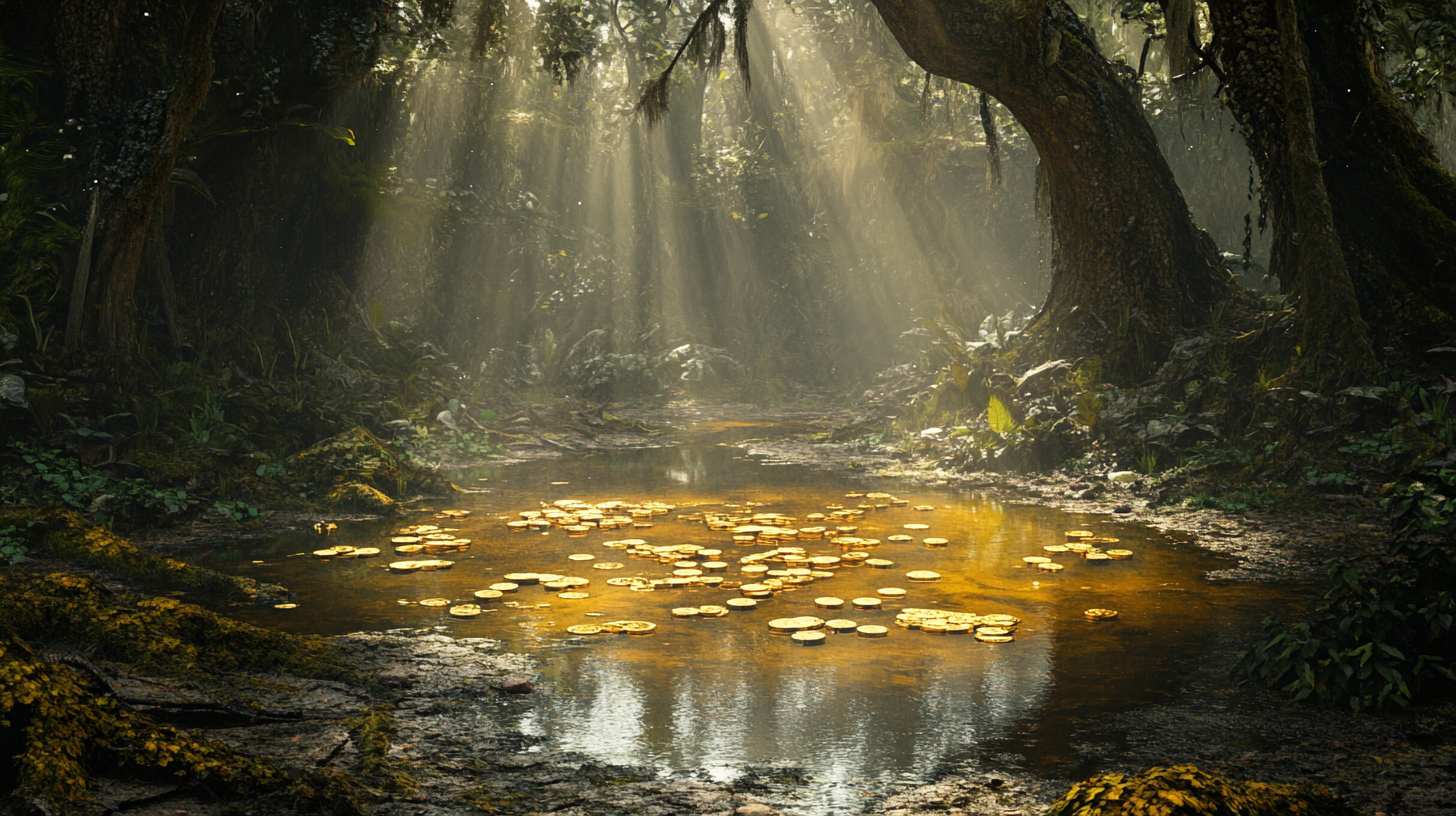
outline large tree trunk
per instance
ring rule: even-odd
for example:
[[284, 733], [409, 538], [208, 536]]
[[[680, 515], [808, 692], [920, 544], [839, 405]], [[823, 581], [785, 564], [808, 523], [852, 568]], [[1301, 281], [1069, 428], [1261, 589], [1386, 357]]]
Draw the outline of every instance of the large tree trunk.
[[1036, 353], [1066, 354], [1101, 350], [1120, 332], [1139, 331], [1146, 339], [1169, 338], [1181, 329], [1202, 323], [1215, 305], [1238, 292], [1219, 262], [1212, 240], [1194, 225], [1185, 201], [1134, 96], [1100, 52], [1090, 32], [1062, 0], [873, 0], [887, 24], [909, 56], [928, 71], [984, 89], [1007, 107], [1025, 128], [1041, 157], [1049, 186], [1059, 250], [1048, 299], [1031, 332]]
[[[1456, 282], [1440, 265], [1456, 258], [1456, 185], [1383, 78], [1375, 52], [1360, 26], [1359, 0], [1209, 0], [1229, 102], [1260, 168], [1262, 192], [1273, 230], [1271, 268], [1287, 292], [1299, 298], [1300, 335], [1308, 349], [1321, 349], [1344, 369], [1373, 369], [1370, 355], [1351, 359], [1348, 336], [1365, 318], [1382, 345], [1407, 345], [1417, 352], [1429, 344], [1444, 345], [1456, 328]], [[1333, 260], [1309, 242], [1321, 239], [1319, 186], [1327, 192], [1327, 226], [1337, 236], [1343, 259]]]
[[97, 263], [96, 302], [100, 312], [98, 345], [115, 369], [120, 368], [129, 356], [135, 329], [135, 285], [151, 221], [160, 198], [170, 181], [177, 154], [194, 117], [208, 93], [213, 75], [212, 45], [214, 30], [226, 0], [200, 0], [193, 8], [178, 56], [179, 67], [176, 86], [170, 90], [161, 134], [142, 173], [106, 205], [106, 234]]

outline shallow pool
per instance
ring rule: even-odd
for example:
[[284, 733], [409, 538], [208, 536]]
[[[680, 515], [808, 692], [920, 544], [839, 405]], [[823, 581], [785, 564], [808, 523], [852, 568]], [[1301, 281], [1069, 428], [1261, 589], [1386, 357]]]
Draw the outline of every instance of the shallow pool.
[[[490, 637], [538, 654], [540, 692], [516, 723], [521, 731], [608, 762], [728, 778], [749, 763], [798, 767], [811, 778], [798, 809], [830, 814], [859, 808], [866, 790], [979, 766], [1041, 768], [1071, 764], [1075, 730], [1117, 712], [1177, 697], [1219, 636], [1265, 614], [1288, 590], [1208, 580], [1204, 575], [1230, 563], [1187, 542], [1101, 516], [1071, 514], [942, 489], [814, 472], [797, 466], [764, 467], [737, 447], [706, 443], [531, 463], [457, 474], [457, 483], [489, 490], [411, 511], [404, 520], [346, 525], [328, 538], [305, 532], [215, 555], [211, 564], [296, 590], [298, 608], [244, 611], [252, 621], [293, 632], [325, 634], [435, 625], [458, 637]], [[842, 555], [845, 550], [825, 538], [736, 545], [730, 533], [676, 518], [701, 513], [779, 513], [799, 520], [837, 505], [889, 503], [845, 495], [870, 490], [909, 500], [909, 506], [866, 510], [853, 536], [881, 541], [865, 551], [893, 567], [839, 567], [826, 577], [719, 618], [674, 619], [673, 608], [723, 604], [740, 590], [687, 588], [643, 592], [605, 583], [611, 577], [665, 578], [677, 567], [630, 556], [606, 543], [637, 538], [651, 545], [690, 544], [721, 551], [728, 570], [707, 575], [741, 581], [739, 558], [783, 546], [803, 547], [806, 555]], [[651, 526], [568, 536], [563, 530], [512, 532], [506, 522], [564, 500], [671, 503], [675, 509], [651, 518]], [[1013, 615], [1021, 620], [1012, 643], [985, 644], [968, 635], [937, 635], [896, 626], [897, 610], [908, 607]], [[391, 539], [403, 526], [437, 525], [473, 542], [448, 570], [394, 573]], [[887, 638], [828, 633], [823, 645], [807, 647], [769, 629], [769, 620], [799, 616], [846, 619], [888, 627]], [[1064, 541], [1070, 529], [1116, 539], [1133, 557], [1094, 564], [1070, 552], [1049, 556], [1065, 568], [1050, 574], [1022, 561]], [[496, 600], [477, 600], [472, 593], [520, 572], [586, 577], [585, 598], [570, 601], [532, 584]], [[565, 627], [622, 619], [656, 622], [652, 636], [570, 636]], [[881, 610], [816, 609], [816, 597], [871, 598], [887, 586], [907, 590], [904, 599], [885, 598]], [[468, 620], [417, 603], [430, 597], [480, 605], [487, 611]], [[306, 553], [331, 545], [382, 548], [377, 558], [318, 558]], [[1083, 616], [1091, 607], [1117, 610], [1116, 621], [1093, 623]], [[929, 569], [943, 576], [933, 583], [910, 582], [906, 572]], [[464, 520], [434, 519], [445, 508], [472, 511]], [[601, 562], [623, 563], [622, 570], [593, 569]], [[926, 547], [926, 537], [947, 539], [943, 547]]]

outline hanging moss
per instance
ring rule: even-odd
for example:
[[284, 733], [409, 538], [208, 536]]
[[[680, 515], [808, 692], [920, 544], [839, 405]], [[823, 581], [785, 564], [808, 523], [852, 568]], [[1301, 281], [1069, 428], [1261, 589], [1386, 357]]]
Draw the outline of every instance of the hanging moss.
[[1358, 813], [1322, 787], [1235, 780], [1210, 774], [1192, 765], [1176, 765], [1167, 767], [1155, 767], [1131, 776], [1114, 773], [1102, 774], [1075, 785], [1047, 810], [1047, 816], [1353, 816]]

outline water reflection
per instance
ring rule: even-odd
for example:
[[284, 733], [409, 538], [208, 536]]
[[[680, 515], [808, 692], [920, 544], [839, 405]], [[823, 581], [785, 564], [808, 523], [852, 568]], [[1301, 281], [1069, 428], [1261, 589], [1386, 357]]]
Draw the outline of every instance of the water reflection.
[[[937, 506], [930, 514], [898, 509], [866, 514], [859, 535], [886, 541], [873, 555], [895, 561], [893, 570], [841, 569], [833, 578], [768, 602], [762, 609], [709, 620], [672, 620], [672, 607], [722, 603], [736, 593], [706, 589], [635, 593], [603, 583], [611, 575], [662, 574], [671, 567], [634, 560], [600, 545], [610, 538], [638, 537], [653, 543], [693, 543], [722, 549], [727, 562], [766, 547], [735, 547], [725, 534], [658, 516], [652, 529], [579, 537], [506, 532], [504, 520], [553, 500], [653, 499], [685, 505], [761, 500], [765, 510], [804, 517], [863, 485], [793, 467], [759, 468], [733, 448], [695, 445], [505, 467], [476, 484], [477, 473], [460, 474], [458, 481], [487, 486], [491, 492], [460, 497], [457, 506], [475, 511], [466, 522], [443, 522], [476, 542], [452, 570], [399, 575], [380, 568], [386, 559], [343, 561], [287, 556], [319, 547], [310, 535], [286, 537], [232, 553], [228, 568], [296, 589], [300, 609], [251, 611], [257, 621], [289, 630], [326, 633], [441, 624], [451, 635], [502, 638], [512, 650], [559, 646], [539, 659], [541, 691], [515, 728], [608, 762], [727, 778], [748, 763], [803, 767], [812, 780], [797, 808], [815, 814], [859, 809], [861, 779], [883, 783], [925, 779], [954, 755], [960, 767], [1011, 754], [1033, 766], [1066, 761], [1078, 724], [1177, 694], [1221, 630], [1264, 615], [1272, 590], [1215, 584], [1202, 576], [1227, 562], [1138, 527], [980, 497], [881, 482], [871, 487]], [[886, 586], [906, 587], [911, 594], [885, 611], [844, 610], [833, 615], [892, 627], [881, 641], [831, 634], [823, 647], [805, 648], [766, 630], [769, 618], [815, 613], [814, 596], [861, 597]], [[517, 570], [590, 577], [589, 600], [563, 601], [534, 586], [521, 588], [518, 610], [487, 603], [493, 611], [466, 622], [408, 602], [436, 596], [459, 600]], [[936, 636], [896, 629], [891, 621], [900, 605], [1014, 614], [1023, 620], [1015, 643], [991, 647], [964, 636]], [[1098, 567], [1069, 558], [1063, 574], [1041, 574], [1020, 563], [1073, 528], [1119, 537], [1135, 558]], [[620, 618], [644, 619], [660, 624], [653, 637], [569, 638], [566, 625]], [[344, 526], [329, 542], [378, 547], [401, 522]], [[887, 542], [911, 520], [932, 525], [924, 534], [949, 539], [944, 549]], [[603, 573], [566, 557], [575, 552], [628, 563], [624, 570]], [[1116, 624], [1088, 624], [1081, 612], [1094, 606], [1121, 610]], [[904, 573], [931, 568], [945, 575], [938, 584], [908, 584]], [[832, 549], [826, 542], [799, 541], [810, 553]]]

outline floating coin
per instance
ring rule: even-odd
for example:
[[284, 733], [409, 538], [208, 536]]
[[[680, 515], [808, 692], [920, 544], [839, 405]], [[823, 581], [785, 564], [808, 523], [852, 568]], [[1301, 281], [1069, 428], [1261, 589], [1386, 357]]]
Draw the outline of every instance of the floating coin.
[[864, 638], [882, 638], [887, 637], [889, 630], [885, 626], [871, 625], [858, 626], [856, 630], [858, 636]]
[[1042, 548], [1044, 553], [1051, 555], [1069, 553], [1069, 548], [1063, 545], [1047, 545]]
[[503, 576], [507, 581], [521, 585], [529, 585], [538, 583], [541, 579], [540, 575], [536, 573], [510, 573]]
[[595, 625], [586, 624], [578, 625], [568, 626], [566, 630], [569, 634], [586, 636], [599, 634], [603, 632], [603, 627]]
[[1067, 543], [1067, 549], [1071, 552], [1080, 554], [1090, 551], [1094, 549], [1093, 545], [1085, 543]]
[[504, 592], [493, 589], [484, 589], [475, 592], [473, 597], [486, 600], [497, 599], [503, 596]]
[[917, 511], [932, 511], [935, 509], [933, 505], [916, 505], [913, 509]]
[[791, 637], [795, 642], [805, 646], [817, 646], [823, 644], [826, 636], [821, 632], [815, 631], [809, 631], [807, 632], [797, 632], [792, 634]]
[[1037, 568], [1042, 571], [1053, 572], [1064, 570], [1064, 565], [1055, 563], [1043, 563], [1037, 565]]
[[928, 620], [921, 623], [921, 630], [928, 634], [945, 634], [949, 623], [944, 620]]
[[279, 609], [292, 609], [297, 608], [298, 604], [294, 603], [282, 603], [278, 604], [274, 604], [274, 608]]
[[1112, 620], [1118, 617], [1118, 612], [1114, 610], [1098, 608], [1085, 610], [1084, 614], [1085, 618], [1090, 621], [1097, 622]]
[[402, 572], [414, 571], [420, 569], [419, 562], [411, 560], [409, 561], [402, 561], [394, 562], [389, 564], [389, 569], [393, 571]]
[[420, 570], [427, 571], [448, 569], [452, 568], [455, 562], [447, 560], [430, 559], [432, 560], [423, 560], [414, 562]]
[[1069, 542], [1076, 542], [1080, 543], [1083, 539], [1088, 539], [1093, 537], [1093, 532], [1084, 530], [1065, 531], [1065, 539]]
[[916, 570], [905, 573], [908, 580], [919, 582], [931, 582], [940, 580], [942, 576], [937, 572], [926, 570]]
[[347, 553], [352, 553], [355, 548], [351, 547], [332, 547], [319, 550], [313, 552], [313, 555], [326, 558], [336, 556]]
[[952, 635], [969, 633], [972, 627], [967, 623], [958, 623], [948, 622], [945, 626], [945, 634]]
[[590, 597], [590, 593], [575, 591], [568, 591], [564, 592], [560, 592], [556, 597], [563, 600], [580, 600]]
[[398, 545], [415, 544], [419, 543], [421, 539], [417, 536], [410, 535], [391, 537], [391, 543]]
[[844, 604], [843, 599], [829, 596], [816, 598], [814, 602], [816, 607], [830, 609], [838, 609], [843, 608]]
[[707, 605], [698, 608], [700, 617], [721, 617], [727, 615], [729, 611], [728, 607], [715, 605]]
[[724, 572], [728, 567], [728, 563], [720, 561], [707, 561], [700, 564], [701, 569], [706, 572]]
[[1101, 565], [1113, 560], [1108, 554], [1100, 552], [1089, 552], [1083, 555], [1085, 560], [1094, 565]]
[[994, 635], [988, 634], [983, 630], [978, 630], [975, 634], [975, 640], [986, 643], [1009, 643], [1014, 641], [1014, 635]]
[[677, 577], [690, 578], [698, 577], [703, 574], [702, 570], [696, 569], [677, 569], [673, 571], [673, 575]]
[[430, 598], [419, 601], [420, 605], [430, 607], [441, 607], [449, 605], [449, 600], [444, 598]]
[[845, 633], [855, 631], [857, 625], [855, 621], [844, 619], [835, 619], [826, 621], [825, 627], [837, 633]]
[[352, 554], [358, 557], [374, 557], [380, 554], [380, 548], [359, 548]]
[[592, 569], [605, 570], [613, 570], [622, 569], [624, 565], [617, 562], [599, 562], [592, 565]]
[[700, 614], [700, 610], [696, 607], [681, 607], [670, 610], [674, 618], [691, 618], [696, 617]]
[[616, 577], [607, 579], [606, 583], [610, 586], [633, 586], [643, 579], [632, 577]]
[[932, 538], [923, 538], [923, 544], [927, 547], [943, 547], [949, 544], [948, 539], [940, 538]]
[[1111, 549], [1106, 551], [1106, 555], [1113, 560], [1123, 560], [1133, 557], [1133, 552], [1125, 549]]
[[590, 554], [570, 554], [567, 559], [574, 561], [590, 561], [595, 560], [595, 556]]
[[1050, 563], [1052, 559], [1041, 556], [1027, 556], [1022, 559], [1024, 563], [1035, 566], [1043, 564]]
[[448, 613], [452, 616], [465, 618], [479, 616], [483, 611], [478, 605], [470, 604], [464, 604], [449, 608]]
[[892, 543], [906, 543], [914, 541], [914, 537], [903, 534], [895, 534], [887, 537], [887, 540]]
[[808, 563], [819, 569], [830, 569], [837, 568], [841, 563], [842, 559], [837, 556], [816, 556], [808, 559]]
[[878, 598], [870, 597], [854, 598], [852, 602], [854, 608], [864, 610], [877, 609], [881, 607], [882, 601]]
[[876, 590], [877, 595], [886, 598], [903, 598], [907, 593], [906, 589], [893, 587], [885, 587]]
[[757, 607], [758, 601], [751, 598], [734, 598], [726, 601], [725, 604], [730, 610], [737, 611], [744, 611], [751, 610]]
[[514, 593], [519, 589], [519, 585], [512, 582], [502, 582], [490, 585], [489, 589], [505, 593]]
[[987, 626], [978, 628], [977, 635], [985, 635], [993, 637], [1005, 636], [1014, 634], [1014, 629], [1003, 627], [995, 627]]
[[630, 635], [650, 635], [657, 629], [657, 625], [653, 623], [642, 621], [620, 621], [619, 624], [626, 633]]

